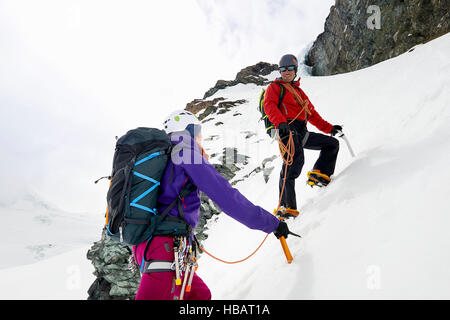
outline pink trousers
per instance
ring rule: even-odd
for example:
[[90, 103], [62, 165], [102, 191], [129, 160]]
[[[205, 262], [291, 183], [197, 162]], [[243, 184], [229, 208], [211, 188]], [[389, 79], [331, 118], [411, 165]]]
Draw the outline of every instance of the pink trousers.
[[[175, 271], [170, 272], [144, 273], [141, 278], [141, 281], [135, 299], [138, 300], [168, 300], [179, 299], [182, 285], [175, 285]], [[173, 237], [166, 237], [159, 236], [152, 238], [145, 259], [166, 260], [174, 261], [173, 242]], [[211, 291], [198, 275], [194, 274], [190, 292], [184, 292], [183, 300], [211, 300]], [[137, 263], [141, 266], [144, 252], [147, 242], [147, 241], [133, 247], [133, 254]]]

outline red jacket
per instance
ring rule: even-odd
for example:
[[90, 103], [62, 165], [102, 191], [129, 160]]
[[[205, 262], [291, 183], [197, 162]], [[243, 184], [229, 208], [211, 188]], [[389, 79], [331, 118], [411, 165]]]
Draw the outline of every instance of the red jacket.
[[[268, 116], [269, 120], [277, 127], [281, 122], [288, 122], [296, 117], [302, 108], [296, 101], [292, 93], [286, 90], [280, 109], [278, 109], [278, 106], [280, 94], [280, 85], [276, 83], [287, 83], [279, 78], [277, 78], [274, 82], [269, 85], [265, 93], [263, 106], [265, 112]], [[318, 113], [309, 99], [300, 87], [300, 79], [291, 84], [299, 93], [303, 100], [309, 101], [308, 107], [311, 113], [308, 117], [308, 121], [310, 122], [321, 131], [328, 134], [332, 129], [332, 125], [323, 119]], [[305, 112], [302, 112], [297, 118], [297, 120], [306, 120]]]

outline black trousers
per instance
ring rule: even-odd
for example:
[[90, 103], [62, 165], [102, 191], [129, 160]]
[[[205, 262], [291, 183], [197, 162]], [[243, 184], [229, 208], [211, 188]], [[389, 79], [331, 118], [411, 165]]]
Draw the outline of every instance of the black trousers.
[[[339, 142], [336, 138], [322, 134], [307, 131], [305, 121], [296, 121], [289, 125], [293, 134], [293, 138], [295, 149], [292, 165], [288, 166], [284, 162], [280, 173], [279, 188], [280, 196], [284, 185], [284, 189], [281, 201], [281, 205], [293, 209], [297, 209], [296, 195], [295, 190], [295, 180], [301, 173], [304, 163], [304, 149], [316, 150], [320, 150], [319, 157], [315, 163], [313, 169], [318, 169], [320, 172], [330, 176], [334, 173], [339, 147]], [[286, 144], [288, 139], [284, 138], [282, 142]], [[285, 170], [287, 170], [285, 183], [284, 180]]]

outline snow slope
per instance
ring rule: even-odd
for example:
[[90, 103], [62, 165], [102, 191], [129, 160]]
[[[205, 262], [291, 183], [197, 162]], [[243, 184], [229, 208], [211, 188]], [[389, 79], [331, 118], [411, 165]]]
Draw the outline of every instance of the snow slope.
[[[203, 255], [198, 272], [210, 286], [215, 299], [379, 299], [450, 298], [450, 237], [448, 231], [450, 220], [449, 188], [450, 132], [448, 125], [450, 118], [450, 64], [448, 57], [450, 46], [450, 34], [431, 42], [417, 47], [413, 51], [363, 70], [346, 74], [328, 77], [304, 77], [302, 86], [322, 116], [333, 124], [344, 124], [344, 129], [358, 157], [352, 159], [342, 140], [334, 182], [327, 189], [315, 190], [305, 186], [306, 173], [312, 166], [318, 155], [316, 151], [306, 151], [306, 162], [296, 187], [301, 217], [288, 223], [290, 228], [304, 237], [300, 240], [291, 236], [287, 240], [295, 260], [290, 266], [286, 263], [279, 242], [271, 235], [259, 252], [248, 261], [235, 265], [225, 265]], [[218, 256], [230, 260], [237, 260], [252, 252], [264, 237], [259, 231], [249, 231], [223, 214], [212, 227], [205, 247]], [[275, 207], [278, 200], [277, 183], [281, 163], [278, 159], [269, 181], [265, 185], [260, 174], [238, 185], [239, 189], [252, 200], [269, 210]], [[246, 128], [258, 118], [255, 109], [258, 88], [240, 86], [227, 91], [230, 98], [246, 97], [251, 103], [239, 107], [247, 117], [216, 118], [233, 128]], [[276, 145], [261, 141], [260, 147], [266, 155], [278, 154]], [[260, 128], [252, 128], [262, 137]], [[215, 96], [223, 96], [224, 92], [219, 91]]]
[[0, 245], [1, 258], [0, 263], [0, 269], [32, 263], [85, 246], [90, 245], [93, 241], [97, 241], [102, 228], [103, 214], [81, 213], [67, 212], [39, 199], [39, 197], [33, 194], [21, 195], [20, 200], [16, 200], [6, 204], [0, 203], [0, 210], [5, 228], [2, 233], [2, 241]]
[[87, 290], [96, 278], [93, 274], [94, 269], [90, 261], [86, 259], [86, 253], [91, 246], [84, 245], [38, 262], [6, 269], [0, 270], [0, 300], [12, 299], [55, 300], [64, 300], [68, 299], [75, 300], [87, 298]]
[[[448, 233], [450, 206], [447, 199], [450, 190], [445, 183], [450, 177], [447, 164], [450, 160], [450, 130], [447, 125], [450, 117], [450, 65], [447, 54], [450, 50], [450, 35], [446, 35], [400, 56], [360, 71], [329, 77], [303, 77], [302, 86], [323, 118], [335, 124], [341, 123], [358, 157], [352, 159], [342, 140], [334, 182], [325, 189], [316, 190], [305, 186], [306, 174], [319, 154], [314, 151], [305, 151], [306, 162], [296, 187], [301, 217], [288, 222], [290, 229], [302, 235], [302, 239], [290, 237], [286, 240], [294, 257], [293, 264], [287, 264], [278, 241], [272, 234], [252, 259], [236, 265], [225, 265], [205, 255], [201, 257], [198, 273], [211, 288], [214, 299], [371, 299], [450, 298], [450, 237]], [[221, 154], [224, 147], [236, 147], [240, 153], [250, 157], [234, 179], [251, 175], [235, 186], [251, 200], [270, 211], [276, 206], [278, 199], [278, 177], [281, 164], [276, 143], [270, 141], [258, 119], [256, 108], [261, 88], [255, 85], [238, 85], [217, 92], [212, 98], [224, 97], [230, 101], [244, 99], [248, 101], [226, 113], [207, 117], [203, 128], [204, 145], [209, 154]], [[85, 299], [91, 281], [93, 268], [86, 259], [87, 246], [84, 240], [99, 239], [102, 216], [81, 218], [73, 225], [85, 236], [58, 240], [61, 245], [75, 249], [45, 260], [22, 261], [22, 254], [12, 255], [21, 261], [14, 266], [3, 261], [0, 271], [0, 298]], [[246, 228], [224, 214], [209, 224], [209, 237], [204, 244], [206, 249], [223, 259], [232, 260], [241, 259], [253, 251], [265, 237], [263, 233]], [[39, 225], [31, 235], [37, 237], [56, 229], [45, 226], [49, 221], [57, 228], [70, 214], [49, 206], [40, 213], [38, 209], [33, 224]], [[274, 168], [267, 183], [263, 180], [263, 173], [251, 173], [263, 160], [275, 156], [274, 160], [267, 165]], [[52, 244], [43, 238], [37, 244]], [[29, 201], [35, 207], [39, 201]], [[214, 156], [210, 162], [219, 161]], [[39, 248], [32, 253], [39, 255]]]

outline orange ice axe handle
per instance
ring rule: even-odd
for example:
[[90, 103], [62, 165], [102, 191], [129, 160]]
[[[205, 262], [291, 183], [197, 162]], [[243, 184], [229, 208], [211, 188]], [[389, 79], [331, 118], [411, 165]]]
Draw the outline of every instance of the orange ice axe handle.
[[293, 259], [293, 258], [287, 245], [286, 240], [284, 237], [280, 237], [279, 239], [285, 255], [287, 260], [288, 264], [292, 263]]

